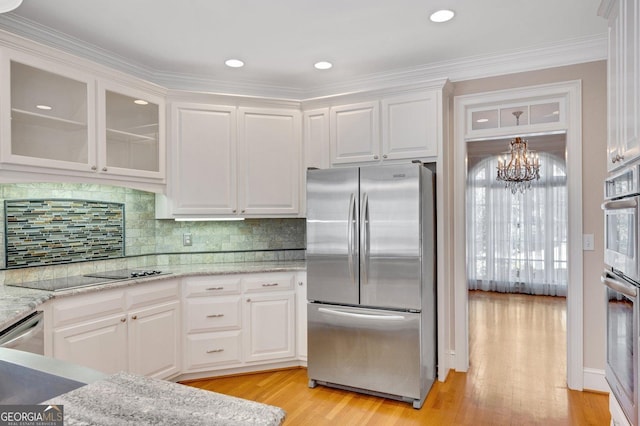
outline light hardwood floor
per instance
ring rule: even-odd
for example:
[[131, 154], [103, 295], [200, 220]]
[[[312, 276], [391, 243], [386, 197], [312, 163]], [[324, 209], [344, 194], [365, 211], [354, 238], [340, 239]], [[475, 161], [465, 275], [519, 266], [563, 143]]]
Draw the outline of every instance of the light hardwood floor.
[[435, 383], [422, 409], [414, 410], [410, 404], [320, 386], [314, 389], [307, 388], [307, 370], [303, 368], [187, 382], [189, 385], [282, 407], [288, 413], [284, 426], [305, 425], [579, 425], [607, 425], [611, 422], [608, 410], [608, 395], [568, 390], [566, 386], [566, 342], [565, 299], [561, 298], [476, 292], [470, 292], [469, 305], [470, 335], [470, 370], [466, 373], [451, 372], [446, 381]]

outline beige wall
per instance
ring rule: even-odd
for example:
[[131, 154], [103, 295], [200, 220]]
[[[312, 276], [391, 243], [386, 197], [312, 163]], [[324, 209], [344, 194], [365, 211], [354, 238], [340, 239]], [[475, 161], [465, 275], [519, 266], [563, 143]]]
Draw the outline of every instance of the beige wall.
[[603, 268], [603, 214], [600, 207], [603, 197], [603, 180], [606, 174], [607, 153], [606, 148], [606, 60], [576, 65], [474, 80], [464, 81], [454, 83], [454, 96], [464, 95], [536, 85], [575, 80], [582, 80], [582, 135], [583, 149], [582, 153], [583, 175], [582, 185], [583, 209], [583, 233], [594, 234], [595, 240], [595, 251], [583, 251], [584, 303], [583, 307], [584, 329], [584, 368], [603, 370], [605, 366], [605, 317], [604, 288], [599, 278]]

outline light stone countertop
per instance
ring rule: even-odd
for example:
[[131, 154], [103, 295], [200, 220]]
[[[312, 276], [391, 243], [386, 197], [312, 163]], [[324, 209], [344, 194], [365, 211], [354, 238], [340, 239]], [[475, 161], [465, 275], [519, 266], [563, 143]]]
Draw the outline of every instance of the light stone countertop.
[[285, 411], [278, 407], [174, 383], [121, 372], [43, 402], [43, 404], [64, 405], [64, 425], [112, 426], [119, 425], [164, 425], [189, 426], [208, 425], [243, 426], [255, 425], [276, 426], [281, 425], [285, 416]]
[[153, 269], [171, 273], [169, 274], [130, 279], [107, 281], [89, 286], [73, 288], [67, 290], [54, 292], [6, 285], [0, 285], [0, 330], [6, 326], [24, 317], [49, 299], [66, 297], [74, 295], [83, 294], [115, 288], [133, 286], [142, 283], [191, 276], [222, 275], [229, 274], [304, 271], [306, 267], [306, 262], [302, 260], [294, 261], [275, 261], [201, 264], [147, 266], [139, 269]]

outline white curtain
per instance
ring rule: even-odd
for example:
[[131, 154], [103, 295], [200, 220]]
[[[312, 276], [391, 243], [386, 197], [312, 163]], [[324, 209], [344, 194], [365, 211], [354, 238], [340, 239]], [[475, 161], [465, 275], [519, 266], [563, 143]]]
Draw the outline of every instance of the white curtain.
[[496, 181], [497, 156], [482, 160], [469, 171], [467, 187], [467, 272], [469, 289], [542, 295], [567, 296], [567, 195], [565, 165], [564, 160], [551, 155], [540, 153], [540, 180], [533, 182], [531, 188], [522, 193], [513, 194], [500, 182]]

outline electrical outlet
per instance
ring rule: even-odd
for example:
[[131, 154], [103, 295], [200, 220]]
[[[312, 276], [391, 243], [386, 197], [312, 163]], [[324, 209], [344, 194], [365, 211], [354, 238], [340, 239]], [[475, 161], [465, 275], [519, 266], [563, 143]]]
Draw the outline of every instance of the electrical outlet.
[[190, 233], [184, 233], [183, 236], [183, 246], [192, 246], [192, 234]]
[[583, 250], [587, 251], [591, 251], [595, 250], [594, 245], [594, 234], [583, 234]]

